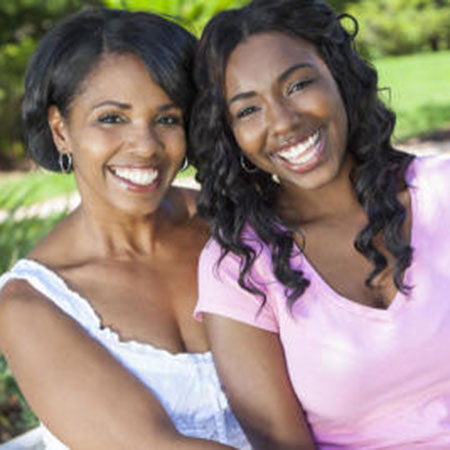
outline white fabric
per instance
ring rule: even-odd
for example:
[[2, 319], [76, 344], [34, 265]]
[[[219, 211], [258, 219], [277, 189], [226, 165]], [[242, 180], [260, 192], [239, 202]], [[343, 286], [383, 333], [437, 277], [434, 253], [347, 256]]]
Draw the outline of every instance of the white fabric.
[[[232, 413], [220, 385], [210, 352], [193, 354], [189, 353], [172, 354], [165, 350], [134, 341], [121, 341], [117, 333], [106, 327], [102, 327], [101, 321], [89, 302], [68, 287], [61, 277], [41, 264], [29, 259], [23, 259], [18, 261], [14, 267], [0, 277], [0, 290], [9, 280], [22, 278], [80, 324], [89, 335], [98, 341], [105, 347], [158, 398], [172, 419], [179, 432], [187, 436], [210, 439], [241, 449], [249, 449], [250, 447], [238, 423]], [[45, 450], [60, 450], [67, 448], [52, 435], [42, 424]]]
[[43, 442], [43, 437], [42, 428], [40, 427], [29, 431], [5, 443], [0, 445], [0, 450], [46, 450]]

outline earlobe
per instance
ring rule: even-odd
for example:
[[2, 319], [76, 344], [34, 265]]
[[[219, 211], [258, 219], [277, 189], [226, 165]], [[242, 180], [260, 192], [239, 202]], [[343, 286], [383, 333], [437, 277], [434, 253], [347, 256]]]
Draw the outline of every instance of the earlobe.
[[55, 145], [60, 153], [70, 153], [69, 144], [67, 133], [66, 119], [62, 115], [59, 109], [55, 105], [51, 105], [48, 109], [47, 114], [48, 122], [52, 135]]

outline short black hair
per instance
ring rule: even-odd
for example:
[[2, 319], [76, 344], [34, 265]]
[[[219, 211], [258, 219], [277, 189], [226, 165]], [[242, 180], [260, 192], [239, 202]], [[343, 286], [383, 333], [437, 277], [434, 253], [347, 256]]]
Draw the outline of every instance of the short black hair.
[[31, 58], [26, 72], [25, 83], [25, 94], [22, 106], [22, 120], [24, 140], [28, 152], [35, 162], [49, 170], [60, 171], [58, 160], [59, 153], [53, 141], [47, 118], [48, 106], [55, 105], [64, 116], [70, 108], [71, 102], [83, 81], [106, 53], [134, 54], [142, 60], [154, 80], [183, 111], [185, 123], [189, 122], [189, 113], [194, 94], [194, 86], [191, 78], [192, 64], [196, 41], [195, 37], [181, 26], [169, 19], [155, 14], [144, 12], [132, 12], [99, 7], [85, 9], [68, 17], [49, 31], [43, 38]]
[[[297, 251], [292, 235], [275, 212], [278, 187], [269, 173], [259, 170], [247, 174], [240, 163], [241, 152], [228, 121], [224, 81], [227, 62], [234, 49], [252, 35], [270, 32], [280, 32], [311, 42], [326, 64], [338, 86], [348, 117], [347, 151], [354, 157], [355, 165], [351, 178], [356, 196], [367, 216], [369, 222], [355, 237], [354, 245], [373, 265], [373, 270], [367, 275], [366, 284], [370, 287], [372, 281], [387, 265], [387, 260], [374, 243], [374, 237], [381, 233], [388, 251], [395, 257], [394, 282], [401, 291], [407, 289], [402, 280], [402, 273], [411, 264], [412, 250], [401, 234], [406, 210], [397, 198], [397, 192], [405, 186], [404, 174], [413, 157], [394, 149], [390, 141], [395, 123], [395, 115], [378, 99], [377, 71], [359, 55], [354, 46], [354, 39], [358, 30], [357, 20], [347, 14], [339, 15], [323, 0], [254, 0], [246, 6], [221, 12], [208, 23], [197, 47], [194, 73], [199, 92], [191, 115], [191, 144], [194, 151], [192, 162], [197, 169], [197, 179], [203, 185], [198, 198], [199, 213], [210, 222], [213, 236], [223, 248], [222, 258], [230, 251], [241, 257], [240, 286], [265, 298], [263, 293], [251, 280], [251, 269], [257, 255], [241, 234], [247, 225], [252, 226], [261, 240], [271, 248], [274, 272], [279, 281], [285, 285], [287, 297], [291, 303], [303, 293], [309, 284], [302, 271], [293, 269], [290, 265], [291, 254]], [[353, 30], [342, 25], [346, 19], [353, 24]]]

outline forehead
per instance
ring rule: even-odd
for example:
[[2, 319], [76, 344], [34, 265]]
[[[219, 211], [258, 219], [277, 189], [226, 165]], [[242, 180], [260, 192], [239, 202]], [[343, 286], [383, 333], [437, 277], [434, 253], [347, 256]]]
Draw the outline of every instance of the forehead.
[[252, 35], [247, 39], [239, 44], [232, 52], [228, 60], [225, 72], [225, 83], [228, 96], [229, 90], [245, 89], [247, 84], [264, 80], [275, 79], [285, 70], [295, 64], [305, 63], [324, 70], [326, 66], [313, 44], [305, 40], [287, 33], [277, 32], [267, 32]]
[[108, 99], [113, 99], [117, 101], [129, 102], [130, 98], [143, 101], [149, 101], [149, 98], [156, 102], [162, 101], [166, 102], [170, 99], [163, 89], [152, 78], [144, 62], [138, 56], [129, 53], [123, 54], [117, 54], [116, 53], [103, 55], [82, 83], [73, 103], [84, 102], [96, 102]]

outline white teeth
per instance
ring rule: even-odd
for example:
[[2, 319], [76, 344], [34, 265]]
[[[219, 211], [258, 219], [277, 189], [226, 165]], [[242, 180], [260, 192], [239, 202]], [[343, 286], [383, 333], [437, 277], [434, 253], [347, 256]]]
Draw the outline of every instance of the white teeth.
[[310, 149], [319, 142], [320, 138], [320, 132], [316, 131], [315, 133], [303, 141], [294, 146], [289, 148], [289, 149], [278, 152], [278, 156], [286, 160], [293, 162], [296, 164], [301, 164], [305, 162], [314, 157], [314, 152], [309, 152]]
[[154, 182], [158, 175], [158, 171], [152, 168], [146, 169], [138, 168], [114, 168], [113, 171], [119, 177], [138, 185], [149, 185]]

